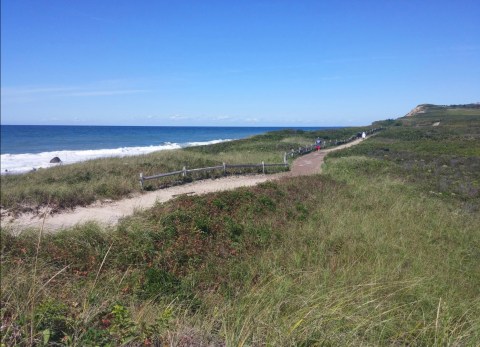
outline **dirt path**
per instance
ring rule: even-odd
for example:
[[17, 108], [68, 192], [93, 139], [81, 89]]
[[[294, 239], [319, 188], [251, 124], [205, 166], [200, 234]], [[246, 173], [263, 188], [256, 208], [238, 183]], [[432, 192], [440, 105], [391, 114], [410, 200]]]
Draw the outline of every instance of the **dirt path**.
[[53, 231], [74, 226], [79, 223], [84, 223], [88, 221], [94, 221], [106, 225], [114, 225], [123, 217], [131, 215], [134, 211], [152, 207], [157, 202], [165, 202], [177, 196], [185, 194], [203, 194], [226, 190], [232, 190], [239, 187], [255, 185], [265, 181], [277, 179], [281, 177], [290, 177], [320, 173], [324, 158], [329, 152], [352, 146], [358, 144], [361, 140], [354, 141], [334, 148], [311, 153], [298, 158], [293, 163], [289, 172], [270, 175], [238, 176], [233, 176], [217, 179], [196, 181], [191, 183], [136, 195], [136, 196], [117, 201], [108, 201], [100, 202], [84, 207], [77, 207], [73, 211], [50, 215], [46, 213], [46, 217], [30, 214], [25, 214], [15, 219], [11, 217], [2, 217], [1, 223], [3, 227], [8, 226], [12, 228], [15, 233], [27, 228], [41, 228], [43, 224], [44, 230]]

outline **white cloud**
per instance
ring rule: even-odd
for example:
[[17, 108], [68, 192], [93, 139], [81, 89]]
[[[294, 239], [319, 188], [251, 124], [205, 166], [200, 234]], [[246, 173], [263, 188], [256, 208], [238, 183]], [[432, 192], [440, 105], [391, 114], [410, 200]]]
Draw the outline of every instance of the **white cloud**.
[[113, 86], [109, 82], [107, 87], [105, 82], [96, 82], [88, 85], [72, 86], [49, 86], [33, 87], [29, 86], [21, 87], [5, 87], [1, 88], [2, 102], [28, 102], [40, 100], [48, 98], [81, 97], [108, 96], [134, 94], [150, 92], [149, 90], [143, 89], [135, 89], [122, 87], [121, 85]]
[[173, 115], [169, 117], [169, 119], [175, 121], [179, 121], [191, 119], [192, 118], [188, 116], [178, 115]]
[[214, 119], [217, 120], [229, 120], [233, 118], [230, 116], [218, 116]]
[[132, 94], [148, 92], [148, 90], [143, 90], [139, 89], [137, 90], [104, 90], [86, 91], [82, 91], [67, 93], [63, 95], [68, 96], [79, 97], [86, 96], [108, 96], [117, 95]]

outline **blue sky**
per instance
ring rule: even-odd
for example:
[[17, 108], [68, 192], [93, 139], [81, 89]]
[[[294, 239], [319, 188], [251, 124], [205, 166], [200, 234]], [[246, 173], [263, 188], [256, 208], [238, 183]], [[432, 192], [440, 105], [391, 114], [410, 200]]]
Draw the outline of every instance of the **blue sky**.
[[402, 116], [419, 103], [453, 104], [480, 102], [480, 4], [479, 0], [465, 1], [422, 0], [292, 1], [200, 1], [44, 0], [6, 0], [1, 2], [1, 124], [142, 125], [299, 126], [367, 125], [376, 120]]

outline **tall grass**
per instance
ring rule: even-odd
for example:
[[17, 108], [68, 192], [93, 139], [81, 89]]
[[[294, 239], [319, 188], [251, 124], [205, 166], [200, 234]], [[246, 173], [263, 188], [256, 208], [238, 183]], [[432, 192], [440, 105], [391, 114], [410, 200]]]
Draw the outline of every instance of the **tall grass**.
[[[329, 194], [325, 191], [317, 195], [319, 205], [308, 222], [286, 231], [280, 246], [273, 246], [252, 264], [241, 264], [253, 268], [250, 272], [264, 279], [260, 285], [249, 287], [245, 294], [240, 294], [231, 301], [224, 319], [229, 323], [225, 333], [231, 344], [312, 345], [318, 344], [349, 345], [435, 345], [476, 344], [480, 322], [477, 317], [480, 310], [478, 260], [470, 251], [479, 249], [478, 236], [479, 219], [472, 216], [457, 215], [441, 202], [420, 197], [400, 183], [393, 184], [380, 178], [368, 185], [371, 176], [358, 183], [355, 166], [344, 163], [338, 169], [351, 171], [349, 185], [339, 194]], [[238, 287], [240, 282], [231, 281], [233, 286]]]
[[[322, 344], [373, 345], [469, 345], [477, 341], [480, 321], [478, 258], [480, 221], [476, 215], [466, 214], [452, 208], [439, 199], [423, 196], [407, 185], [382, 174], [382, 162], [359, 157], [333, 160], [325, 170], [337, 181], [319, 176], [280, 181], [238, 191], [210, 194], [203, 197], [184, 197], [156, 207], [126, 220], [116, 230], [104, 231], [92, 224], [53, 235], [45, 235], [40, 256], [43, 278], [47, 279], [67, 265], [69, 269], [57, 276], [55, 286], [44, 286], [37, 310], [63, 317], [62, 324], [68, 326], [68, 337], [78, 345], [94, 341], [131, 341], [141, 345], [143, 339], [177, 343], [188, 341], [202, 344], [213, 343], [231, 345], [318, 345]], [[32, 266], [35, 244], [35, 236], [27, 233], [16, 238], [4, 235], [2, 287], [7, 289], [2, 295], [4, 320], [16, 312], [16, 323], [21, 331], [21, 315], [31, 314], [32, 308], [19, 306], [23, 299], [20, 281], [28, 284], [28, 272], [22, 269]], [[74, 302], [84, 303], [65, 311]], [[46, 324], [37, 322], [37, 327], [45, 329]], [[29, 333], [23, 330], [24, 340]]]

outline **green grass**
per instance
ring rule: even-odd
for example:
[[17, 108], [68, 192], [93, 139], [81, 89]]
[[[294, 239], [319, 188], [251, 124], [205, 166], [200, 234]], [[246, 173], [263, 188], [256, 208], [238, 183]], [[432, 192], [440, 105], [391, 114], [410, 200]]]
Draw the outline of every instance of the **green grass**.
[[[431, 182], [422, 172], [400, 166], [401, 162], [421, 158], [433, 161], [439, 156], [418, 145], [427, 140], [417, 127], [393, 125], [389, 131], [383, 132], [355, 147], [329, 156], [322, 175], [285, 179], [252, 187], [194, 197], [184, 196], [124, 219], [117, 227], [106, 229], [90, 223], [53, 234], [40, 234], [32, 229], [15, 236], [2, 229], [1, 307], [2, 343], [9, 345], [39, 345], [44, 341], [66, 345], [147, 345], [151, 343], [181, 345], [248, 346], [335, 346], [339, 345], [398, 346], [475, 346], [480, 340], [480, 221], [478, 210], [466, 206], [478, 206], [478, 195], [430, 192]], [[448, 147], [443, 155], [463, 163], [473, 158], [461, 150], [462, 137], [446, 136], [458, 153]], [[452, 176], [465, 183], [476, 175], [466, 163], [461, 174], [460, 164], [451, 166]], [[391, 146], [387, 152], [380, 148], [396, 143], [408, 149], [401, 151]], [[455, 129], [468, 129], [452, 120]], [[191, 149], [204, 152], [222, 149]]]
[[[352, 156], [365, 156], [389, 163], [391, 175], [415, 184], [417, 189], [437, 195], [449, 200], [462, 201], [465, 208], [474, 211], [479, 211], [480, 183], [480, 108], [469, 109], [459, 108], [450, 109], [441, 107], [431, 107], [426, 113], [413, 117], [399, 119], [403, 126], [393, 126], [366, 142], [339, 153], [332, 153], [329, 158]], [[432, 127], [433, 122], [440, 122], [439, 126]]]

